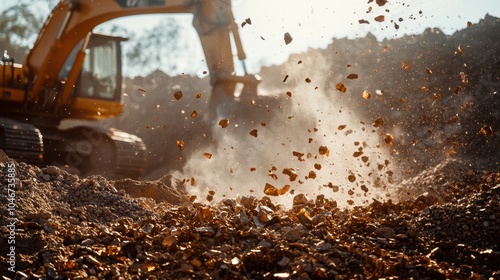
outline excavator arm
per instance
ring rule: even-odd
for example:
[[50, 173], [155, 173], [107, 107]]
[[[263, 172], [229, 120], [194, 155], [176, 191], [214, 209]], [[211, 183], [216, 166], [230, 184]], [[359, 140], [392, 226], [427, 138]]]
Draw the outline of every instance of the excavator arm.
[[[213, 96], [233, 96], [236, 83], [244, 83], [256, 91], [257, 78], [253, 75], [235, 76], [231, 39], [231, 35], [237, 47], [239, 59], [244, 59], [245, 55], [239, 39], [238, 29], [232, 13], [230, 0], [61, 0], [45, 23], [34, 46], [28, 55], [24, 64], [24, 75], [30, 84], [28, 94], [27, 103], [37, 105], [43, 97], [43, 92], [57, 88], [58, 75], [66, 60], [76, 45], [82, 42], [84, 47], [88, 41], [88, 36], [94, 27], [104, 22], [120, 17], [135, 15], [167, 13], [192, 13], [194, 17], [193, 24], [199, 35], [204, 51], [213, 89]], [[75, 84], [77, 75], [70, 75], [65, 84], [65, 88], [55, 100], [55, 108], [65, 107], [70, 100], [71, 89]], [[76, 61], [83, 61], [85, 50], [83, 46], [76, 56]], [[79, 63], [74, 63], [77, 68]]]
[[[246, 71], [245, 61], [246, 57], [239, 35], [239, 30], [232, 13], [231, 4], [230, 0], [223, 0], [221, 1], [205, 1], [200, 5], [195, 13], [193, 24], [198, 33], [205, 55], [207, 65], [210, 71], [210, 76], [212, 88], [212, 94], [211, 107], [215, 106], [220, 102], [226, 100], [234, 95], [236, 84], [240, 83], [245, 86], [241, 93], [247, 95], [256, 95], [257, 91], [257, 86], [260, 81], [260, 77], [253, 75], [249, 75]], [[238, 59], [242, 62], [243, 68], [245, 72], [243, 76], [236, 76], [235, 73], [233, 54], [231, 47], [231, 35], [236, 47]]]
[[108, 174], [115, 177], [131, 176], [138, 179], [144, 172], [147, 161], [147, 150], [143, 141], [136, 136], [111, 128], [78, 124], [70, 128], [60, 129], [59, 125], [62, 119], [97, 120], [118, 116], [122, 111], [121, 95], [120, 42], [127, 39], [111, 36], [92, 34], [94, 27], [107, 21], [124, 16], [165, 13], [190, 13], [194, 15], [193, 24], [199, 35], [206, 59], [212, 86], [211, 110], [221, 108], [218, 104], [229, 105], [237, 83], [243, 83], [256, 92], [257, 78], [251, 75], [235, 76], [232, 47], [234, 41], [240, 60], [245, 58], [232, 12], [230, 0], [60, 0], [40, 31], [39, 36], [23, 65], [16, 64], [6, 56], [2, 59], [0, 81], [1, 88], [0, 101], [0, 147], [16, 159], [38, 164], [53, 164], [79, 170], [83, 174]]

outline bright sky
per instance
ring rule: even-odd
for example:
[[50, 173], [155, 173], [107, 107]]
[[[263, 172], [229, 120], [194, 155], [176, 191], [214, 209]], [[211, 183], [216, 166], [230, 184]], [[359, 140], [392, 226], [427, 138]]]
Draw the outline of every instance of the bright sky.
[[[261, 66], [281, 63], [287, 60], [289, 54], [306, 51], [308, 47], [317, 48], [324, 48], [332, 42], [332, 38], [349, 38], [364, 37], [369, 31], [379, 39], [399, 37], [406, 34], [419, 34], [429, 27], [438, 27], [446, 34], [450, 35], [454, 32], [466, 27], [468, 21], [476, 23], [487, 14], [500, 18], [500, 0], [390, 0], [383, 6], [378, 6], [375, 0], [368, 4], [369, 0], [232, 0], [233, 10], [238, 24], [250, 17], [252, 24], [239, 29], [247, 57], [248, 72], [257, 73]], [[125, 27], [138, 33], [159, 23], [164, 16], [148, 15], [114, 21]], [[193, 51], [185, 56], [191, 58], [184, 66], [180, 65], [180, 69], [187, 73], [191, 72], [200, 73], [204, 70], [202, 59], [202, 49], [197, 52]], [[184, 33], [186, 42], [193, 42], [199, 44], [198, 38], [191, 24], [191, 16], [177, 16], [189, 32]], [[293, 38], [293, 43], [285, 46], [283, 38], [285, 32], [290, 33]], [[17, 0], [2, 0], [6, 7], [15, 4]], [[386, 19], [382, 22], [378, 22], [373, 18], [383, 14]], [[368, 20], [370, 24], [360, 24], [358, 20]], [[394, 26], [394, 22], [399, 25], [398, 31]]]
[[[307, 1], [299, 0], [233, 0], [233, 10], [238, 24], [250, 17], [252, 24], [239, 29], [247, 56], [247, 65], [250, 72], [258, 72], [261, 66], [282, 63], [288, 58], [289, 54], [306, 51], [309, 47], [316, 48], [324, 48], [332, 42], [332, 38], [349, 38], [364, 37], [369, 31], [379, 39], [399, 37], [406, 34], [414, 34], [423, 32], [426, 28], [433, 27], [439, 28], [446, 34], [451, 35], [456, 31], [466, 27], [468, 21], [476, 23], [487, 14], [500, 17], [500, 0], [410, 0], [400, 1], [390, 0], [383, 6], [378, 6], [375, 1], [368, 4], [368, 0], [311, 0]], [[138, 31], [157, 23], [162, 16], [140, 16], [131, 29]], [[191, 18], [187, 16], [179, 18], [192, 32], [186, 34], [186, 40], [197, 40], [197, 35], [191, 25]], [[283, 38], [285, 32], [289, 32], [293, 38], [293, 42], [285, 46]], [[378, 22], [373, 18], [383, 14], [386, 19], [382, 22]], [[368, 20], [370, 24], [359, 24], [360, 19]], [[399, 29], [395, 28], [394, 23], [399, 24]]]

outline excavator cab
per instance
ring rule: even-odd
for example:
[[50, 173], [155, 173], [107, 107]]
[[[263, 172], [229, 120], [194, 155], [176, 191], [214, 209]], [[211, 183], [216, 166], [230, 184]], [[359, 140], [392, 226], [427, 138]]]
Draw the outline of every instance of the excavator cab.
[[124, 38], [93, 34], [90, 39], [89, 44], [86, 50], [86, 55], [82, 66], [81, 73], [77, 81], [74, 93], [74, 97], [84, 97], [115, 101], [119, 102], [121, 99], [121, 53], [120, 42], [126, 40]]
[[[69, 108], [66, 109], [70, 115], [88, 119], [101, 117], [105, 118], [119, 115], [122, 111], [121, 98], [122, 100], [121, 87], [122, 82], [121, 63], [121, 42], [127, 40], [126, 38], [97, 34], [91, 34], [85, 49], [81, 50], [82, 46], [86, 42], [83, 41], [76, 46], [66, 61], [59, 74], [59, 81], [64, 84], [71, 76], [73, 71], [77, 71], [75, 85], [72, 90]], [[83, 61], [77, 59], [77, 54], [81, 51], [85, 53]]]

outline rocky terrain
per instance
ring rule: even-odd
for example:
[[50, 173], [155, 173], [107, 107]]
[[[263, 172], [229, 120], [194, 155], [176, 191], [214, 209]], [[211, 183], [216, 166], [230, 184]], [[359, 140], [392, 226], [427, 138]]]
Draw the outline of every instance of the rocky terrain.
[[[1, 244], [7, 244], [10, 236], [14, 236], [15, 274], [9, 271], [9, 246], [1, 246], [2, 275], [18, 279], [319, 279], [377, 279], [381, 277], [397, 277], [403, 279], [497, 279], [500, 275], [500, 203], [500, 173], [469, 170], [460, 161], [448, 160], [423, 172], [410, 180], [402, 182], [395, 191], [408, 199], [397, 202], [373, 200], [368, 206], [345, 209], [338, 208], [336, 201], [321, 196], [311, 197], [301, 194], [294, 195], [292, 207], [276, 206], [269, 197], [244, 196], [237, 198], [227, 198], [214, 204], [192, 203], [182, 199], [182, 182], [172, 185], [169, 177], [148, 184], [155, 184], [166, 193], [171, 193], [167, 200], [131, 196], [124, 191], [129, 184], [124, 181], [109, 181], [99, 176], [80, 179], [54, 167], [40, 168], [14, 162], [3, 156], [0, 166], [4, 172], [0, 177], [2, 184], [7, 186], [9, 168], [14, 170], [16, 177], [13, 215], [6, 214], [7, 206], [2, 209], [0, 218], [3, 225], [9, 225], [12, 217], [16, 218], [15, 228], [2, 226]], [[8, 193], [4, 187], [1, 198], [3, 206], [8, 204]]]
[[[230, 142], [226, 132], [223, 144], [215, 143], [225, 123], [204, 117], [208, 103], [207, 81], [185, 76], [175, 80], [159, 72], [129, 80], [128, 112], [114, 123], [122, 129], [140, 135], [151, 149], [151, 180], [137, 181], [126, 179], [112, 181], [99, 176], [80, 178], [54, 167], [40, 168], [13, 161], [0, 152], [1, 207], [0, 212], [0, 274], [7, 278], [24, 279], [391, 279], [500, 279], [500, 157], [499, 50], [497, 36], [500, 30], [499, 19], [488, 17], [449, 37], [436, 30], [428, 30], [423, 34], [378, 42], [372, 37], [354, 40], [335, 40], [326, 50], [314, 50], [291, 57], [287, 64], [262, 69], [263, 86], [273, 94], [257, 98], [243, 119], [228, 119], [231, 124], [238, 123], [238, 141]], [[189, 158], [199, 154], [205, 160], [218, 160], [206, 152], [216, 146], [230, 158], [242, 139], [261, 140], [244, 149], [260, 152], [257, 145], [270, 146], [272, 151], [288, 151], [293, 157], [282, 156], [298, 169], [285, 168], [268, 149], [257, 156], [270, 161], [263, 166], [254, 162], [209, 170], [200, 164], [197, 177], [186, 172], [178, 179], [162, 171], [190, 167]], [[226, 186], [216, 180], [209, 186], [197, 182], [218, 170], [222, 180], [250, 172], [233, 192], [222, 191]], [[353, 161], [347, 164], [339, 184], [326, 184], [324, 171], [338, 167], [343, 148]], [[317, 107], [318, 115], [298, 111], [308, 100], [329, 100], [327, 107]], [[288, 185], [275, 187], [271, 184], [252, 185], [262, 172], [269, 182], [279, 182], [274, 177], [285, 177]], [[281, 142], [273, 147], [265, 136], [276, 124], [282, 125], [289, 135], [278, 129], [273, 136]], [[302, 141], [315, 147], [293, 152], [286, 147]], [[282, 122], [272, 121], [277, 111], [285, 115]], [[315, 184], [321, 188], [321, 192], [305, 188]], [[377, 138], [376, 144], [366, 140], [362, 136]], [[205, 191], [195, 195], [193, 189], [205, 187]], [[381, 190], [388, 195], [370, 195], [376, 190]], [[359, 197], [364, 203], [354, 203]]]

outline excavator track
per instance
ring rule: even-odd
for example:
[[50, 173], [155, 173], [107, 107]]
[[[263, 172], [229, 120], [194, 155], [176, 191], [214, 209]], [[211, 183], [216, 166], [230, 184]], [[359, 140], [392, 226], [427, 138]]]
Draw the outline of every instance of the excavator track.
[[145, 170], [144, 169], [147, 163], [147, 152], [146, 147], [142, 140], [138, 137], [115, 129], [109, 129], [107, 135], [113, 140], [116, 151], [116, 160], [115, 177], [126, 177], [139, 178], [143, 176]]
[[102, 175], [110, 179], [127, 178], [139, 179], [144, 175], [146, 164], [147, 166], [147, 151], [144, 142], [138, 137], [113, 128], [108, 129], [95, 127], [78, 126], [67, 130], [59, 130], [52, 128], [41, 128], [45, 138], [46, 164], [51, 165], [65, 166], [71, 170], [77, 170], [79, 174], [85, 176], [92, 175]]
[[147, 152], [145, 144], [139, 137], [114, 129], [103, 129], [87, 127], [78, 127], [67, 130], [61, 130], [51, 127], [38, 127], [15, 120], [0, 117], [0, 148], [11, 158], [17, 161], [40, 166], [49, 165], [55, 165], [84, 176], [89, 175], [102, 175], [111, 179], [122, 178], [129, 178], [138, 179], [143, 177], [147, 163]]
[[32, 125], [5, 118], [0, 118], [0, 148], [11, 158], [15, 160], [38, 165], [43, 162], [43, 139], [39, 129]]

